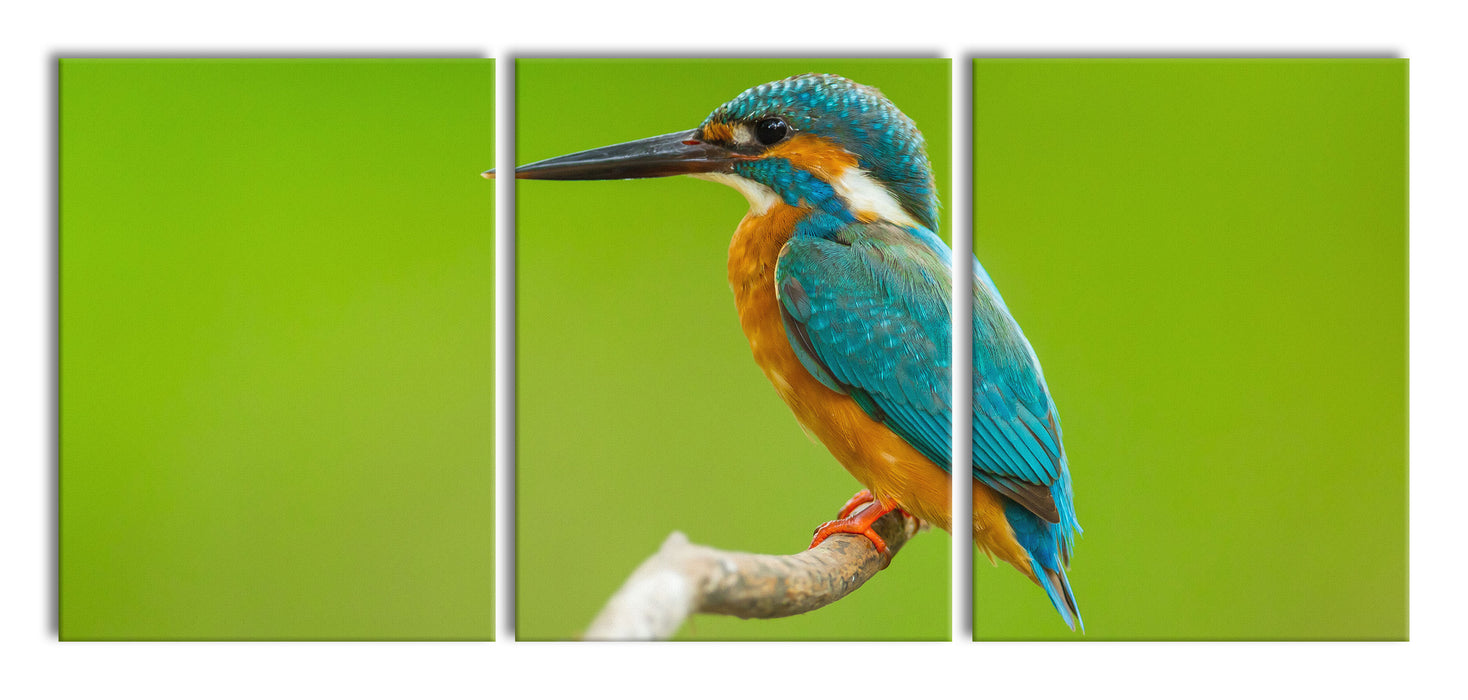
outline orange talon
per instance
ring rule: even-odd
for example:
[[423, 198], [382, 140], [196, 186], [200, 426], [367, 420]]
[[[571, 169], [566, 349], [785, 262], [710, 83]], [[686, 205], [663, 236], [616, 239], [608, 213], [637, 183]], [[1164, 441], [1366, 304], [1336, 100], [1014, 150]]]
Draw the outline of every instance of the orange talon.
[[885, 505], [875, 500], [868, 490], [863, 490], [851, 498], [842, 509], [837, 520], [825, 523], [816, 529], [810, 548], [816, 547], [833, 534], [842, 533], [861, 535], [869, 539], [880, 554], [890, 557], [889, 549], [882, 537], [872, 530], [872, 525], [882, 517], [896, 509], [896, 507]]

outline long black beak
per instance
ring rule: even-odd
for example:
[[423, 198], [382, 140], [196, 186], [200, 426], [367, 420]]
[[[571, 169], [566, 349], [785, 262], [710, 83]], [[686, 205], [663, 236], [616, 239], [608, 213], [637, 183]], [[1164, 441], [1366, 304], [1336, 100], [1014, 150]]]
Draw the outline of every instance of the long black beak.
[[[647, 178], [686, 174], [729, 172], [740, 157], [726, 148], [705, 142], [698, 138], [696, 129], [608, 146], [557, 157], [517, 167], [514, 176], [519, 179], [566, 180], [598, 180]], [[494, 170], [483, 172], [485, 178], [494, 178]]]

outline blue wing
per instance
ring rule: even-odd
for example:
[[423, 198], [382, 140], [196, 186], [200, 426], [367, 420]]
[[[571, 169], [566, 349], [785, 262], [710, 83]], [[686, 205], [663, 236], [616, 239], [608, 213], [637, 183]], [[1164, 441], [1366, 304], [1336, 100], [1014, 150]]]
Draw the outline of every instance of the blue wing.
[[975, 478], [994, 488], [1050, 523], [1060, 522], [1062, 507], [1057, 504], [1054, 486], [1066, 470], [1060, 422], [1035, 355], [984, 268], [975, 260], [973, 350], [974, 372], [973, 443]]
[[[829, 388], [851, 395], [868, 414], [885, 424], [937, 465], [951, 472], [951, 265], [948, 251], [932, 232], [879, 222], [842, 225], [814, 235], [795, 235], [782, 250], [776, 269], [776, 282], [789, 341], [807, 370]], [[1051, 523], [1061, 520], [1052, 487], [1065, 470], [1059, 421], [1033, 353], [983, 269], [976, 266], [974, 318], [973, 476]]]
[[1004, 509], [1017, 541], [1030, 555], [1030, 570], [1068, 626], [1084, 626], [1065, 570], [1073, 549], [1075, 535], [1082, 532], [1074, 512], [1072, 489], [1064, 452], [1059, 418], [1046, 386], [1038, 360], [986, 271], [975, 259], [973, 351], [974, 361], [974, 409], [973, 442], [975, 477], [1013, 500]]
[[884, 223], [857, 223], [830, 228], [821, 235], [795, 235], [780, 253], [775, 275], [787, 336], [806, 369], [830, 389], [850, 395], [873, 418], [882, 422], [930, 460], [951, 472], [951, 321], [949, 261], [940, 240], [923, 230], [928, 239], [915, 237], [913, 231]]

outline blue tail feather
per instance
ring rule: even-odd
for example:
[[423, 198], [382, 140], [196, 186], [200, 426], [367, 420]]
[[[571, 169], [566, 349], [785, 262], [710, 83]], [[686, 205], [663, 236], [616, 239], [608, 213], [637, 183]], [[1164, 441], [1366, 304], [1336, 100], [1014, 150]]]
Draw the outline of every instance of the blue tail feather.
[[1020, 545], [1029, 553], [1031, 570], [1062, 618], [1071, 629], [1079, 628], [1084, 633], [1084, 624], [1075, 601], [1074, 595], [1065, 572], [1074, 544], [1074, 536], [1082, 531], [1076, 520], [1072, 503], [1068, 473], [1062, 469], [1061, 478], [1051, 487], [1061, 516], [1059, 523], [1049, 523], [1014, 502], [1005, 503], [1005, 514]]
[[1032, 568], [1036, 573], [1040, 584], [1065, 623], [1074, 631], [1079, 625], [1081, 633], [1085, 631], [1084, 624], [1075, 601], [1064, 567], [1052, 568], [1046, 567], [1031, 556], [1030, 563]]

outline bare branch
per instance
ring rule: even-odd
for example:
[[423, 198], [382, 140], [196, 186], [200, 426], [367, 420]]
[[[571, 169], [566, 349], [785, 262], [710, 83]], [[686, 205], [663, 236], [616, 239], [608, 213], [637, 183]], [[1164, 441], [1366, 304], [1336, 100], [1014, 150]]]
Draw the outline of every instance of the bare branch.
[[[638, 567], [594, 620], [584, 638], [588, 640], [657, 640], [670, 638], [693, 613], [727, 614], [743, 618], [775, 618], [805, 613], [830, 604], [856, 590], [889, 563], [863, 535], [834, 534], [817, 547], [797, 554], [780, 556], [724, 551], [690, 543], [684, 534], [674, 531], [655, 554]], [[873, 525], [894, 555], [921, 528], [921, 521], [894, 510]]]

